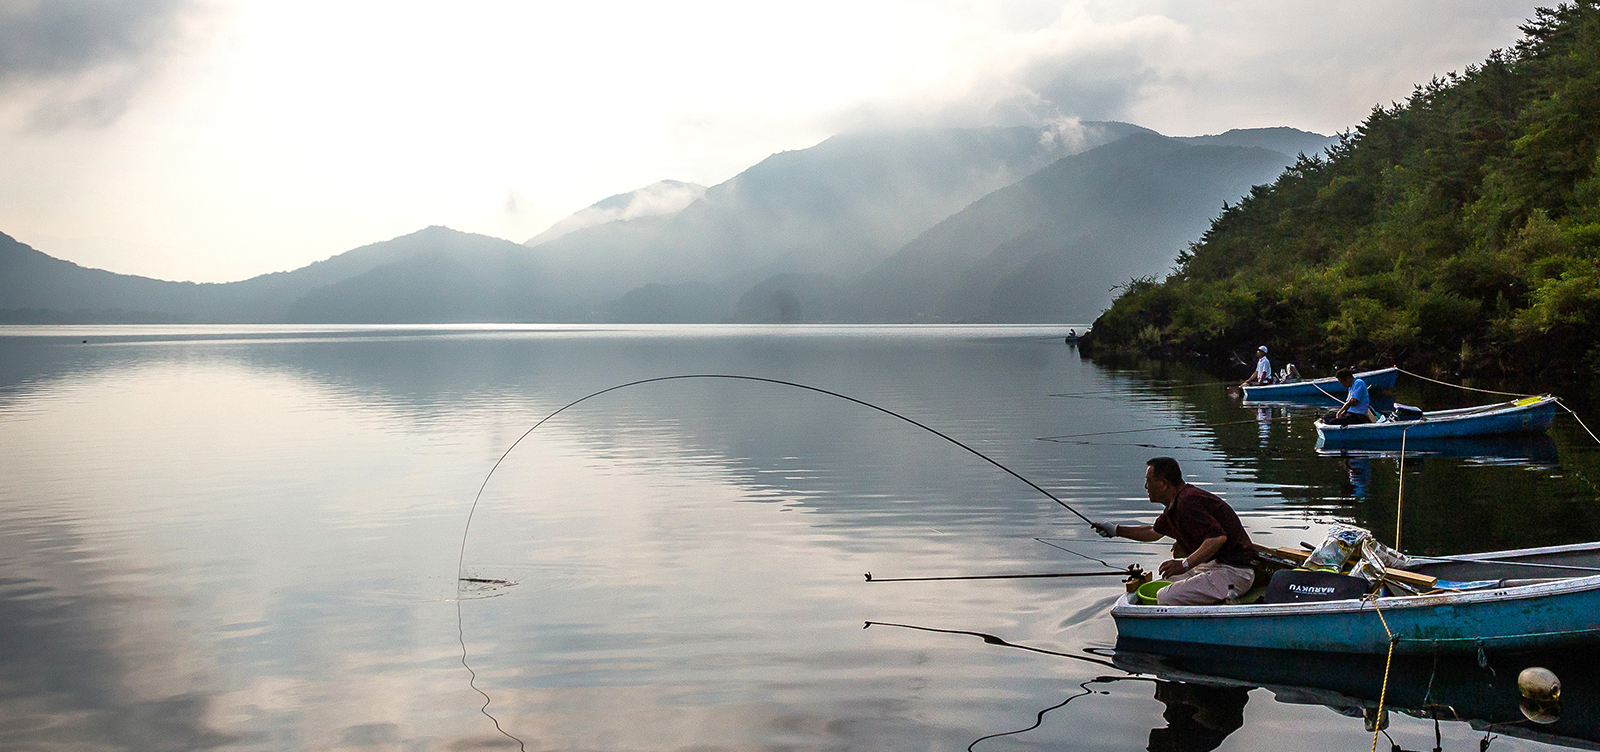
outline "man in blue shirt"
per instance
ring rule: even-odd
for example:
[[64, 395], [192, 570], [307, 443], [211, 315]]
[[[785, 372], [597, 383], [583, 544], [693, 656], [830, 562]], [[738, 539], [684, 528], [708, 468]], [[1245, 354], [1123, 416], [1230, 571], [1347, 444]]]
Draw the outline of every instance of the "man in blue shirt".
[[1329, 416], [1324, 416], [1323, 423], [1330, 425], [1345, 425], [1369, 423], [1373, 422], [1371, 414], [1368, 387], [1364, 380], [1355, 378], [1350, 368], [1341, 368], [1336, 371], [1335, 379], [1347, 389], [1347, 399], [1340, 408]]

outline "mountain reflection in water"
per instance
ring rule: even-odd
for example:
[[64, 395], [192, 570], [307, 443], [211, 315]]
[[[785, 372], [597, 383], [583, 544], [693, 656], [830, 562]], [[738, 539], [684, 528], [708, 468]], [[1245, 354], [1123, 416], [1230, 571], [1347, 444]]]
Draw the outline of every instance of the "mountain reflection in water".
[[[1367, 502], [1354, 500], [1345, 457], [1318, 455], [1307, 413], [1274, 406], [1264, 415], [1226, 391], [1242, 374], [1082, 362], [1054, 327], [461, 327], [4, 327], [0, 336], [0, 748], [373, 749], [561, 748], [962, 750], [988, 734], [978, 751], [1067, 746], [1099, 752], [1146, 749], [1157, 738], [1205, 743], [1236, 716], [1200, 687], [1260, 686], [1221, 748], [1281, 748], [1286, 727], [1298, 748], [1368, 748], [1362, 722], [1326, 709], [1370, 702], [1368, 685], [1330, 688], [1339, 701], [1308, 705], [1305, 676], [1237, 676], [1220, 666], [1162, 665], [1133, 677], [1104, 663], [1117, 637], [1106, 609], [1120, 589], [1113, 578], [863, 584], [862, 571], [931, 576], [1070, 571], [1092, 565], [1052, 545], [1121, 566], [1159, 562], [1165, 547], [1103, 541], [1040, 493], [940, 440], [859, 406], [744, 384], [687, 384], [596, 399], [555, 419], [509, 457], [487, 488], [464, 560], [473, 586], [457, 591], [462, 523], [489, 466], [533, 422], [576, 397], [629, 380], [712, 371], [810, 383], [890, 408], [969, 443], [1097, 519], [1152, 520], [1140, 486], [1149, 455], [1175, 455], [1191, 480], [1226, 497], [1259, 542], [1294, 546], [1339, 521], [1392, 535], [1398, 457], [1368, 454]], [[1548, 443], [1521, 457], [1426, 455], [1406, 463], [1405, 547], [1417, 553], [1462, 553], [1600, 539], [1600, 454], [1560, 420]], [[1514, 734], [1541, 732], [1576, 745], [1593, 694], [1582, 679], [1550, 664], [1570, 685], [1558, 723], [1536, 729], [1513, 721], [1497, 746], [1539, 749]], [[1388, 731], [1408, 749], [1426, 748], [1432, 722], [1395, 712]], [[955, 635], [861, 627], [867, 619], [1003, 637], [1022, 651]], [[1468, 748], [1483, 734], [1440, 709], [1446, 748]], [[1409, 667], [1394, 707], [1429, 709]], [[1453, 395], [1428, 392], [1403, 401], [1445, 408]], [[1488, 655], [1501, 683], [1518, 668]], [[1497, 724], [1515, 700], [1477, 714]]]

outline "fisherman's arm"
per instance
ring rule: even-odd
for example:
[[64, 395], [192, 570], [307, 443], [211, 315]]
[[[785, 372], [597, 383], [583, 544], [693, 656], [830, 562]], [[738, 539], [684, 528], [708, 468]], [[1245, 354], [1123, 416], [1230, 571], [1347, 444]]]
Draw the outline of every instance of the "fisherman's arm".
[[1220, 550], [1227, 539], [1227, 535], [1219, 535], [1205, 539], [1195, 552], [1182, 559], [1173, 559], [1162, 563], [1159, 567], [1160, 575], [1165, 576], [1171, 576], [1188, 571], [1199, 565], [1211, 560]]
[[1098, 530], [1105, 530], [1101, 534], [1106, 537], [1121, 537], [1142, 542], [1154, 542], [1159, 540], [1164, 536], [1154, 530], [1153, 526], [1145, 525], [1121, 525], [1109, 522], [1103, 522], [1093, 525]]

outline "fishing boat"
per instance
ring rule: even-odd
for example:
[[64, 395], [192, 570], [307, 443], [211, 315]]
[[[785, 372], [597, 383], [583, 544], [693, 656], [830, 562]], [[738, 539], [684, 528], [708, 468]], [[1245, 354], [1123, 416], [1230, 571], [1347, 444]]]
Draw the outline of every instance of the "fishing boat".
[[[1118, 632], [1118, 648], [1161, 653], [1170, 648], [1201, 646], [1370, 654], [1387, 652], [1392, 632], [1396, 654], [1514, 648], [1523, 649], [1600, 641], [1600, 546], [1599, 542], [1445, 557], [1413, 557], [1407, 571], [1419, 577], [1437, 579], [1434, 589], [1419, 595], [1287, 603], [1249, 603], [1196, 606], [1143, 605], [1135, 592], [1120, 598], [1111, 610]], [[1241, 600], [1249, 601], [1265, 588], [1257, 587]]]
[[[1296, 381], [1276, 384], [1242, 386], [1245, 400], [1253, 402], [1273, 402], [1277, 401], [1302, 402], [1308, 399], [1317, 400], [1344, 395], [1347, 389], [1334, 378], [1330, 377], [1321, 379]], [[1382, 369], [1355, 373], [1355, 377], [1363, 380], [1370, 390], [1388, 390], [1394, 387], [1400, 370], [1396, 366]]]
[[1329, 425], [1318, 419], [1316, 423], [1319, 448], [1355, 447], [1378, 442], [1396, 443], [1403, 440], [1482, 436], [1502, 434], [1541, 433], [1548, 429], [1560, 408], [1557, 398], [1549, 394], [1495, 404], [1424, 413], [1412, 419], [1387, 419], [1372, 423], [1343, 426]]

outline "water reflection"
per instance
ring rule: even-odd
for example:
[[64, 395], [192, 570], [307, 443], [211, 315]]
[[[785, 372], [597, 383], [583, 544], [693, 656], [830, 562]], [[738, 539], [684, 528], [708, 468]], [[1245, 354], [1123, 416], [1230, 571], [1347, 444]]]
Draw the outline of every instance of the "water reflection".
[[1372, 477], [1371, 459], [1363, 455], [1347, 453], [1342, 457], [1349, 480], [1347, 495], [1358, 502], [1364, 502], [1368, 496], [1368, 490]]
[[[1209, 719], [1220, 724], [1206, 724], [1192, 736], [1203, 739], [1217, 727], [1238, 730], [1239, 724], [1232, 723], [1234, 703], [1242, 709], [1242, 691], [1254, 686], [1268, 690], [1279, 703], [1321, 706], [1352, 719], [1351, 723], [1365, 732], [1417, 734], [1416, 727], [1398, 733], [1390, 723], [1390, 713], [1465, 726], [1469, 730], [1580, 748], [1593, 748], [1600, 739], [1600, 646], [1558, 651], [1495, 651], [1481, 658], [1472, 655], [1396, 656], [1388, 668], [1386, 685], [1384, 656], [1330, 655], [1282, 651], [1190, 650], [1181, 655], [1156, 655], [1119, 650], [1114, 659], [1119, 668], [1185, 687], [1171, 695], [1183, 703], [1196, 696], [1211, 701]], [[1562, 681], [1560, 709], [1547, 712], [1535, 722], [1524, 709], [1516, 678], [1524, 668], [1554, 666]], [[1379, 715], [1380, 697], [1385, 713]]]
[[[461, 599], [455, 589], [462, 519], [489, 465], [538, 418], [583, 394], [634, 379], [711, 370], [810, 383], [890, 407], [973, 445], [1095, 518], [1154, 517], [1139, 487], [1150, 454], [1176, 455], [1191, 478], [1228, 498], [1262, 542], [1293, 546], [1333, 520], [1391, 531], [1395, 457], [1317, 455], [1308, 414], [1294, 407], [1243, 408], [1211, 374], [1176, 367], [1103, 367], [1083, 362], [1058, 337], [980, 328], [833, 330], [614, 327], [402, 330], [119, 329], [0, 340], [0, 717], [0, 747], [38, 747], [53, 732], [84, 747], [153, 747], [157, 735], [180, 747], [445, 749], [539, 744], [542, 748], [963, 749], [980, 736], [1024, 727], [1078, 686], [1094, 690], [1023, 733], [987, 740], [979, 750], [1034, 744], [1121, 751], [1148, 747], [1158, 729], [1226, 727], [1230, 717], [1185, 686], [1152, 697], [1145, 684], [1114, 677], [1084, 649], [1115, 643], [1107, 608], [1119, 585], [1071, 580], [864, 586], [860, 572], [952, 573], [1049, 571], [1082, 563], [1035, 538], [1108, 562], [1153, 564], [1149, 550], [1106, 543], [1027, 485], [890, 418], [834, 401], [740, 384], [699, 384], [615, 394], [563, 414], [513, 454], [488, 488], [465, 563], [496, 597]], [[1551, 464], [1439, 455], [1406, 470], [1407, 547], [1444, 553], [1600, 538], [1595, 455], [1558, 430]], [[1304, 730], [1305, 748], [1366, 746], [1359, 723], [1260, 693], [1227, 744], [1260, 748], [1260, 736], [1287, 724]], [[866, 620], [967, 625], [972, 636], [1006, 635], [1029, 649], [972, 649], [901, 631], [859, 629]], [[1368, 463], [1368, 504], [1353, 501], [1352, 466]]]
[[1152, 752], [1208, 752], [1218, 748], [1229, 735], [1243, 726], [1245, 707], [1249, 699], [1249, 687], [1216, 686], [1194, 683], [1162, 681], [1156, 684], [1154, 697], [1165, 705], [1163, 715], [1167, 727], [1151, 729], [1147, 751]]

